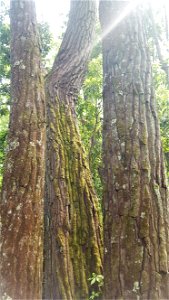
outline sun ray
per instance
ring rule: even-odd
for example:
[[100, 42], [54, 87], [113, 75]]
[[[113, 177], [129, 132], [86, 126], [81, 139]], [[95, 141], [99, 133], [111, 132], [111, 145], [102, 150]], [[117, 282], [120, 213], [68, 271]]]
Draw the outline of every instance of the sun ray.
[[122, 20], [133, 10], [143, 1], [140, 0], [126, 1], [124, 0], [124, 2], [129, 2], [129, 3], [123, 10], [119, 16], [114, 20], [112, 20], [112, 22], [105, 32], [103, 33], [97, 42], [98, 42], [106, 37], [111, 31], [115, 29]]

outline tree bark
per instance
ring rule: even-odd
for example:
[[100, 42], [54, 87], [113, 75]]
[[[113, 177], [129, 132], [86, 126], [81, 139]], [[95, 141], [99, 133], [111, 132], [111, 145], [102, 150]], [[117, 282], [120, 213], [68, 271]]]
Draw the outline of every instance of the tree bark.
[[92, 186], [92, 181], [88, 165], [81, 142], [77, 125], [75, 110], [75, 102], [83, 81], [91, 48], [95, 18], [95, 5], [94, 1], [86, 0], [88, 1], [72, 1], [68, 25], [63, 41], [51, 72], [47, 79], [46, 86], [47, 112], [47, 159], [45, 209], [45, 229], [44, 294], [44, 299], [86, 299], [89, 294], [89, 283], [88, 279], [92, 272], [100, 274], [102, 266], [101, 243], [102, 245], [101, 228], [101, 223], [99, 217], [98, 201]]
[[[118, 18], [129, 3], [122, 1], [100, 1], [100, 18], [103, 35], [105, 31], [109, 32], [103, 39], [103, 67], [104, 77], [103, 102], [104, 109], [103, 134], [104, 194], [103, 198], [104, 204], [104, 275], [105, 284], [104, 299], [169, 299], [168, 265], [169, 251], [169, 242], [168, 238], [169, 226], [169, 212], [167, 188], [164, 160], [161, 146], [159, 126], [153, 89], [151, 65], [149, 50], [147, 45], [143, 14], [139, 8], [127, 14], [119, 24]], [[112, 22], [116, 23], [116, 28], [110, 27]]]
[[45, 136], [45, 114], [44, 87], [41, 74], [39, 40], [37, 29], [34, 1], [11, 0], [11, 90], [12, 106], [11, 110], [8, 142], [9, 147], [6, 159], [2, 191], [1, 210], [1, 220], [2, 224], [1, 233], [1, 294], [0, 298], [7, 297], [14, 299], [37, 299], [41, 298], [42, 274], [42, 268], [43, 206], [43, 200]]

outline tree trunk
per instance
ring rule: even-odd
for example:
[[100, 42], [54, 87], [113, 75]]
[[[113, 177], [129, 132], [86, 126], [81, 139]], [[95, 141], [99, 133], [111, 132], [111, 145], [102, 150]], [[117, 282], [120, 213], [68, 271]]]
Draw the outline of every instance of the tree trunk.
[[[103, 39], [103, 60], [104, 82], [103, 96], [104, 100], [103, 142], [104, 182], [104, 258], [104, 276], [105, 284], [104, 299], [169, 299], [168, 267], [169, 251], [169, 242], [168, 238], [169, 226], [169, 213], [167, 193], [167, 186], [164, 162], [160, 139], [160, 133], [153, 88], [149, 50], [147, 44], [142, 12], [139, 8], [127, 14], [120, 23], [116, 21], [128, 4], [122, 1], [100, 1], [100, 18], [103, 34], [107, 30], [107, 34]], [[116, 28], [110, 27], [112, 22], [116, 23]]]
[[95, 5], [94, 1], [86, 0], [88, 1], [72, 1], [68, 26], [60, 49], [52, 70], [47, 80], [46, 87], [47, 111], [47, 160], [46, 183], [45, 210], [45, 242], [44, 283], [44, 299], [87, 299], [89, 292], [89, 283], [88, 279], [92, 272], [100, 274], [102, 266], [101, 255], [101, 245], [102, 241], [101, 232], [101, 225], [99, 217], [98, 201], [92, 186], [92, 181], [88, 165], [81, 142], [77, 126], [77, 122], [75, 112], [75, 101], [82, 84], [91, 48], [91, 43], [93, 35], [93, 28], [95, 20]]
[[1, 220], [2, 224], [1, 235], [1, 299], [5, 295], [14, 299], [37, 299], [41, 298], [42, 266], [42, 249], [43, 207], [42, 203], [43, 195], [44, 171], [45, 119], [45, 109], [43, 83], [41, 73], [40, 60], [39, 39], [37, 28], [34, 1], [11, 0], [11, 91], [12, 105], [10, 118], [9, 139], [8, 143], [9, 147], [6, 160], [2, 191], [1, 210]]

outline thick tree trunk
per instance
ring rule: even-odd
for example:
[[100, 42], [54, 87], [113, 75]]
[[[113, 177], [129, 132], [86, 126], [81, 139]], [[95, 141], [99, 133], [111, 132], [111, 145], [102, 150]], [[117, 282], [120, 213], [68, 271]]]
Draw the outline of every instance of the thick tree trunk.
[[42, 267], [42, 248], [43, 208], [42, 204], [43, 194], [44, 172], [44, 155], [45, 133], [45, 109], [43, 83], [41, 75], [39, 41], [37, 30], [34, 1], [11, 0], [11, 62], [12, 66], [11, 73], [11, 92], [12, 104], [10, 120], [9, 139], [9, 147], [6, 160], [2, 191], [1, 210], [1, 221], [2, 223], [1, 236], [1, 298], [6, 294], [13, 299], [37, 299], [41, 298]]
[[46, 183], [45, 210], [45, 250], [44, 273], [44, 299], [87, 299], [89, 292], [89, 283], [88, 279], [93, 271], [99, 275], [102, 267], [101, 254], [101, 224], [99, 218], [99, 213], [96, 194], [93, 189], [89, 168], [81, 142], [77, 126], [74, 104], [83, 81], [85, 71], [91, 47], [95, 17], [95, 2], [86, 0], [88, 1], [72, 1], [68, 26], [60, 50], [46, 84], [47, 110], [47, 160]]
[[100, 19], [103, 33], [109, 29], [112, 22], [116, 23], [116, 27], [109, 31], [103, 40], [103, 54], [104, 88], [103, 92], [104, 106], [103, 139], [104, 183], [104, 240], [105, 244], [104, 259], [104, 270], [105, 290], [104, 299], [169, 299], [168, 261], [169, 257], [169, 242], [168, 238], [169, 228], [169, 211], [167, 193], [167, 186], [164, 162], [161, 145], [159, 127], [152, 81], [150, 56], [147, 44], [142, 13], [139, 9], [129, 13], [119, 24], [115, 21], [128, 3], [121, 1], [100, 1]]

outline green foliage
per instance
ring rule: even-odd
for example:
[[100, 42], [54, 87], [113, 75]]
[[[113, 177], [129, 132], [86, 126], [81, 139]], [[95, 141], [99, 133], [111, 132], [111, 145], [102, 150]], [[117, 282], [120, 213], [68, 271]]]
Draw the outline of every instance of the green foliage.
[[89, 298], [89, 300], [98, 299], [102, 294], [102, 289], [104, 281], [104, 279], [103, 275], [99, 274], [99, 275], [95, 273], [92, 273], [92, 275], [88, 280], [90, 281], [90, 285], [93, 286], [95, 286], [95, 290], [92, 290], [91, 295]]
[[39, 33], [40, 37], [41, 53], [42, 63], [44, 68], [45, 74], [46, 75], [50, 69], [52, 65], [54, 58], [56, 50], [58, 47], [55, 42], [52, 34], [50, 31], [49, 24], [45, 22], [43, 22], [38, 24]]
[[102, 128], [101, 130], [102, 124], [102, 59], [101, 55], [96, 56], [98, 57], [92, 59], [89, 64], [87, 76], [82, 89], [77, 106], [77, 115], [79, 120], [79, 124], [82, 141], [83, 141], [87, 154], [91, 171], [92, 171], [93, 179], [97, 193], [101, 200], [102, 192], [102, 187], [101, 180], [99, 174], [99, 170], [101, 166], [101, 159], [102, 137]]
[[161, 134], [163, 149], [166, 159], [167, 164], [167, 168], [168, 178], [169, 176], [169, 89], [167, 85], [166, 75], [164, 71], [162, 70], [160, 65], [157, 63], [153, 65], [153, 69], [154, 79], [155, 89], [157, 101], [158, 109], [160, 124]]
[[0, 186], [1, 188], [2, 181], [3, 167], [5, 156], [6, 143], [6, 139], [8, 131], [9, 114], [10, 104], [10, 28], [8, 20], [8, 10], [3, 1], [1, 5], [2, 12], [0, 22], [0, 50], [1, 48], [0, 55]]
[[7, 144], [6, 139], [8, 131], [8, 125], [9, 119], [9, 115], [6, 114], [6, 115], [1, 116], [0, 121], [0, 186], [1, 188], [2, 180], [3, 168], [5, 156], [5, 151]]
[[39, 24], [38, 23], [39, 35], [40, 33], [41, 49], [41, 55], [43, 59], [47, 56], [51, 48], [51, 45], [53, 41], [53, 37], [50, 31], [48, 23], [44, 22]]
[[0, 22], [0, 47], [1, 51], [0, 52], [0, 115], [8, 114], [8, 109], [5, 104], [9, 104], [10, 96], [9, 97], [10, 81], [10, 29], [9, 24], [6, 20], [8, 14], [8, 10], [3, 3], [1, 4], [2, 12]]
[[91, 296], [90, 295], [89, 300], [98, 299], [98, 298], [100, 295], [100, 293], [98, 292], [92, 291]]

